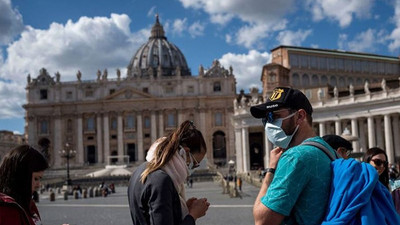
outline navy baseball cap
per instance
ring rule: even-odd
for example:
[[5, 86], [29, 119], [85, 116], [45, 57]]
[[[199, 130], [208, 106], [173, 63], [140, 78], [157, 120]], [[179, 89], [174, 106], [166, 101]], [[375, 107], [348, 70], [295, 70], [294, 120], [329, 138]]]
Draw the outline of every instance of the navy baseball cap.
[[311, 105], [308, 99], [300, 90], [294, 89], [287, 87], [276, 87], [265, 103], [250, 107], [250, 111], [253, 117], [258, 118], [265, 118], [268, 112], [272, 112], [278, 110], [282, 108], [299, 109], [303, 109], [308, 113], [306, 114], [312, 115], [313, 110]]

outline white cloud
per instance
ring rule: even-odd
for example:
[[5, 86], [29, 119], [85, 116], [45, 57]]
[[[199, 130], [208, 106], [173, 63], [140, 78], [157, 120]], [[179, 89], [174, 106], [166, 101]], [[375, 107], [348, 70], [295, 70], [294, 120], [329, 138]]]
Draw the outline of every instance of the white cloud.
[[330, 20], [338, 21], [341, 27], [346, 27], [350, 25], [353, 19], [353, 16], [356, 16], [357, 18], [370, 17], [370, 11], [373, 5], [373, 0], [361, 0], [363, 1], [357, 0], [306, 0], [306, 7], [312, 14], [314, 20], [319, 21], [325, 18], [332, 19]]
[[17, 9], [12, 9], [11, 2], [10, 0], [0, 0], [0, 45], [10, 43], [15, 36], [22, 32], [23, 28], [24, 28], [22, 16]]
[[[102, 71], [107, 68], [109, 73], [109, 77], [116, 77], [116, 68], [124, 68], [128, 65], [130, 59], [141, 44], [145, 43], [148, 39], [150, 32], [149, 28], [143, 29], [133, 33], [130, 30], [129, 25], [131, 21], [127, 15], [123, 14], [119, 15], [113, 13], [109, 18], [105, 17], [93, 17], [95, 18], [81, 17], [76, 23], [70, 20], [65, 24], [52, 23], [47, 30], [41, 30], [28, 27], [21, 34], [21, 38], [7, 47], [7, 57], [0, 68], [0, 96], [2, 108], [0, 110], [0, 118], [11, 116], [21, 116], [22, 110], [20, 106], [25, 102], [25, 95], [24, 88], [26, 84], [26, 76], [30, 73], [32, 78], [36, 78], [41, 68], [46, 68], [52, 76], [58, 71], [60, 72], [62, 81], [72, 80], [76, 80], [76, 74], [79, 69], [82, 73], [82, 80], [95, 79], [98, 68]], [[122, 73], [127, 70], [122, 69]]]
[[389, 38], [391, 41], [391, 43], [389, 45], [389, 50], [394, 51], [399, 48], [400, 48], [400, 0], [396, 0], [394, 6], [395, 11], [395, 15], [393, 17], [393, 21], [395, 21], [396, 28], [392, 31], [389, 37]]
[[226, 68], [229, 68], [229, 66], [233, 66], [233, 73], [235, 76], [237, 83], [237, 91], [240, 91], [242, 89], [247, 93], [251, 87], [257, 87], [262, 90], [261, 76], [263, 64], [264, 65], [270, 62], [270, 54], [266, 52], [259, 52], [255, 50], [251, 50], [246, 54], [240, 54], [228, 53], [222, 56], [219, 60], [222, 65]]
[[367, 52], [365, 51], [373, 52], [375, 49], [377, 44], [383, 42], [383, 40], [381, 36], [383, 36], [383, 32], [377, 32], [377, 31], [373, 29], [369, 29], [356, 35], [353, 40], [348, 40], [348, 35], [344, 34], [339, 34], [338, 46], [340, 49], [357, 52]]
[[173, 33], [178, 35], [182, 35], [183, 31], [185, 31], [187, 28], [187, 18], [183, 18], [185, 19], [175, 19], [172, 26], [172, 31]]
[[191, 26], [190, 25], [188, 30], [189, 32], [189, 33], [193, 38], [197, 36], [202, 36], [204, 33], [205, 25], [198, 21], [194, 22]]
[[248, 48], [250, 48], [257, 44], [262, 39], [268, 36], [270, 32], [271, 32], [285, 28], [287, 21], [283, 18], [285, 14], [293, 10], [295, 2], [294, 0], [250, 0], [245, 2], [242, 0], [223, 0], [219, 1], [211, 0], [180, 0], [185, 8], [193, 8], [198, 10], [202, 10], [209, 14], [211, 22], [223, 25], [229, 23], [232, 19], [237, 18], [244, 22], [244, 25], [238, 29], [235, 40], [236, 44], [242, 45]]
[[279, 32], [276, 39], [283, 45], [289, 45], [300, 46], [305, 39], [312, 33], [312, 30], [303, 30], [301, 29], [295, 32], [288, 30]]
[[0, 103], [1, 107], [0, 112], [0, 118], [12, 118], [23, 117], [24, 115], [24, 110], [21, 105], [25, 102], [25, 85], [18, 83], [10, 81], [5, 81], [0, 79], [0, 97]]
[[129, 26], [130, 22], [130, 18], [124, 14], [120, 15], [112, 14], [110, 18], [102, 17], [89, 18], [87, 17], [82, 17], [76, 22], [68, 21], [65, 25], [56, 23], [52, 23], [48, 30], [40, 30], [29, 27], [21, 34], [21, 38], [10, 45], [7, 49], [8, 56], [2, 68], [0, 68], [0, 77], [20, 82], [25, 80], [26, 75], [30, 73], [33, 77], [37, 75], [43, 66], [51, 73], [60, 72], [62, 80], [67, 80], [76, 79], [75, 75], [78, 70], [82, 71], [83, 79], [91, 79], [95, 77], [97, 69], [103, 70], [108, 67], [110, 76], [115, 74], [110, 72], [117, 68], [125, 68], [128, 64], [130, 58], [139, 45], [145, 42], [150, 34], [149, 30], [141, 30], [136, 33], [131, 33]]
[[147, 14], [147, 17], [154, 17], [156, 13], [154, 12], [156, 12], [156, 8], [158, 7], [154, 6], [152, 7], [151, 7]]
[[225, 35], [225, 40], [227, 43], [231, 43], [232, 39], [232, 36], [228, 34]]

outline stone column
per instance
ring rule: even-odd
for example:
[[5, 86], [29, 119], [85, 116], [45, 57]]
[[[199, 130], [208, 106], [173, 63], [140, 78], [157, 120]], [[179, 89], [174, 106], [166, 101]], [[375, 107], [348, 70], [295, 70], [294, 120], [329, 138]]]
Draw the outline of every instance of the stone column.
[[393, 149], [392, 129], [390, 114], [385, 114], [387, 115], [384, 115], [384, 130], [385, 130], [384, 134], [385, 138], [385, 150], [388, 157], [388, 162], [394, 164], [395, 162], [395, 157]]
[[[206, 133], [206, 113], [205, 109], [200, 109], [200, 114], [199, 112], [200, 119], [200, 123], [198, 127], [197, 125], [197, 129], [199, 129], [202, 133], [204, 136]], [[209, 151], [207, 151], [207, 157], [210, 162], [211, 163], [213, 164], [214, 163], [213, 154], [212, 143], [209, 141], [207, 144], [207, 139], [206, 137], [206, 142], [207, 146], [211, 146], [211, 150]]]
[[370, 148], [376, 146], [375, 131], [375, 127], [374, 120], [373, 116], [369, 116], [367, 120], [368, 130], [368, 148]]
[[[36, 145], [38, 141], [37, 134], [38, 134], [37, 125], [37, 121], [36, 117], [32, 116], [28, 116], [26, 119], [28, 122], [28, 144], [32, 145]], [[53, 158], [55, 157], [54, 155]]]
[[77, 120], [77, 150], [76, 148], [77, 154], [77, 159], [78, 163], [84, 164], [84, 154], [83, 137], [83, 122], [82, 115], [79, 115], [78, 119]]
[[103, 125], [104, 137], [104, 156], [107, 161], [107, 165], [109, 162], [108, 163], [108, 158], [111, 154], [110, 153], [110, 142], [109, 125], [109, 118], [107, 113], [105, 113], [103, 117], [103, 121], [104, 127]]
[[376, 121], [376, 132], [377, 142], [377, 146], [384, 149], [385, 148], [384, 143], [383, 134], [382, 125], [382, 121], [380, 116], [375, 119]]
[[248, 127], [243, 127], [242, 130], [242, 148], [243, 162], [244, 172], [246, 172], [250, 171], [250, 165], [249, 150], [249, 137]]
[[178, 117], [178, 125], [177, 123], [178, 127], [184, 120], [184, 115], [182, 111], [180, 110], [177, 111]]
[[392, 121], [393, 127], [393, 137], [395, 137], [394, 140], [394, 147], [395, 157], [400, 157], [400, 145], [399, 122], [399, 116], [398, 114], [394, 114], [392, 117], [393, 123]]
[[145, 157], [143, 145], [143, 129], [142, 120], [142, 116], [139, 112], [137, 115], [137, 141], [138, 157], [138, 161], [144, 161], [145, 159]]
[[[352, 136], [358, 137], [359, 140], [358, 124], [357, 118], [353, 118], [352, 120], [351, 118], [351, 130]], [[359, 141], [353, 141], [352, 144], [353, 150], [354, 152], [358, 152], [360, 151], [359, 146]]]
[[[365, 135], [366, 137], [365, 130], [366, 130], [365, 127], [365, 120], [364, 118], [360, 120], [359, 121], [359, 144], [360, 150], [361, 152], [366, 152], [367, 147], [366, 140]], [[362, 151], [361, 150], [362, 148]]]
[[[124, 150], [123, 133], [123, 121], [121, 113], [118, 113], [117, 122], [117, 141], [118, 155], [121, 156], [125, 155]], [[121, 158], [120, 157], [119, 162], [123, 162], [123, 158]]]
[[102, 137], [102, 118], [101, 114], [97, 114], [97, 119], [96, 117], [97, 123], [96, 129], [97, 135], [97, 146], [98, 162], [100, 163], [104, 163], [104, 156], [102, 140], [103, 140]]
[[243, 158], [242, 149], [242, 138], [241, 129], [236, 128], [235, 131], [235, 146], [236, 152], [237, 170], [239, 172], [244, 172]]
[[157, 133], [156, 118], [156, 113], [155, 111], [151, 111], [151, 141], [152, 143], [156, 141], [157, 137]]
[[325, 131], [325, 122], [320, 122], [319, 125], [319, 136], [322, 136], [320, 137], [324, 136], [326, 132]]
[[164, 135], [164, 116], [163, 111], [160, 111], [159, 118], [159, 137], [163, 137]]
[[340, 120], [336, 120], [335, 123], [335, 134], [337, 135], [341, 135], [342, 133], [342, 129], [341, 122]]
[[61, 162], [60, 151], [62, 151], [64, 146], [63, 145], [62, 130], [61, 125], [61, 121], [60, 116], [56, 116], [54, 119], [54, 144], [53, 151], [52, 155], [54, 160], [54, 164], [57, 168], [57, 166], [61, 166]]

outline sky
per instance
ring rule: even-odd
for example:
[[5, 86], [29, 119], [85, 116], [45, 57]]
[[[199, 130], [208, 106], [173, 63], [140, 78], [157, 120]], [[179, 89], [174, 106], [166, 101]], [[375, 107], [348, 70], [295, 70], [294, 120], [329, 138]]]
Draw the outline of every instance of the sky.
[[270, 50], [280, 45], [286, 45], [369, 53], [396, 57], [400, 55], [400, 0], [217, 0], [95, 0], [0, 0], [0, 130], [8, 130], [23, 134], [24, 130], [24, 110], [21, 105], [26, 104], [26, 85], [28, 73], [33, 78], [37, 77], [41, 68], [46, 68], [52, 77], [58, 71], [61, 75], [61, 81], [76, 80], [76, 71], [81, 70], [83, 80], [95, 79], [97, 70], [108, 69], [110, 78], [116, 77], [115, 69], [120, 68], [124, 77], [128, 63], [138, 48], [148, 40], [151, 28], [155, 21], [155, 15], [158, 14], [168, 39], [183, 52], [193, 75], [197, 75], [199, 66], [203, 65], [205, 69], [209, 68], [214, 60], [218, 60], [226, 68], [232, 65], [237, 82], [237, 92], [242, 89], [247, 93], [251, 87], [258, 87], [261, 92], [261, 74], [262, 66], [270, 62]]

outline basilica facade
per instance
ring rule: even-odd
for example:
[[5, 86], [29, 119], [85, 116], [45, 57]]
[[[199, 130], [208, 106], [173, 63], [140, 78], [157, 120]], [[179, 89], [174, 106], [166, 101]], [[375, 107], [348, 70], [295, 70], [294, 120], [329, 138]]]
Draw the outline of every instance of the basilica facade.
[[271, 50], [272, 62], [263, 66], [261, 75], [262, 91], [253, 88], [248, 95], [243, 92], [235, 99], [233, 121], [235, 129], [235, 145], [237, 161], [237, 169], [240, 173], [269, 166], [269, 152], [273, 147], [266, 137], [261, 121], [254, 118], [250, 115], [249, 108], [253, 105], [261, 104], [269, 95], [275, 86], [291, 86], [301, 90], [308, 97], [314, 108], [313, 119], [313, 126], [317, 135], [334, 134], [341, 135], [346, 132], [355, 139], [352, 143], [354, 151], [361, 153], [372, 147], [377, 146], [385, 150], [388, 156], [388, 161], [393, 164], [400, 161], [400, 126], [399, 122], [400, 110], [400, 58], [378, 55], [332, 50], [286, 46], [279, 46]]
[[35, 78], [28, 75], [26, 88], [27, 94], [27, 102], [24, 106], [26, 113], [26, 124], [25, 131], [29, 144], [39, 146], [45, 153], [54, 168], [64, 166], [65, 160], [60, 153], [64, 150], [70, 150], [76, 156], [69, 161], [74, 166], [93, 164], [121, 163], [128, 158], [130, 163], [144, 161], [147, 151], [152, 143], [158, 138], [166, 135], [185, 120], [191, 120], [204, 135], [208, 149], [206, 158], [210, 164], [223, 165], [235, 157], [234, 142], [234, 129], [231, 120], [233, 113], [233, 101], [236, 95], [235, 77], [232, 68], [224, 69], [216, 59], [210, 68], [199, 67], [197, 76], [192, 75], [184, 56], [178, 47], [167, 40], [164, 30], [157, 17], [156, 21], [152, 28], [148, 42], [143, 44], [135, 53], [129, 63], [126, 75], [121, 75], [120, 69], [115, 72], [116, 78], [109, 79], [107, 70], [97, 72], [97, 80], [84, 80], [84, 75], [79, 70], [76, 75], [76, 80], [67, 82], [61, 81], [62, 74], [57, 73], [52, 77], [44, 67]]

